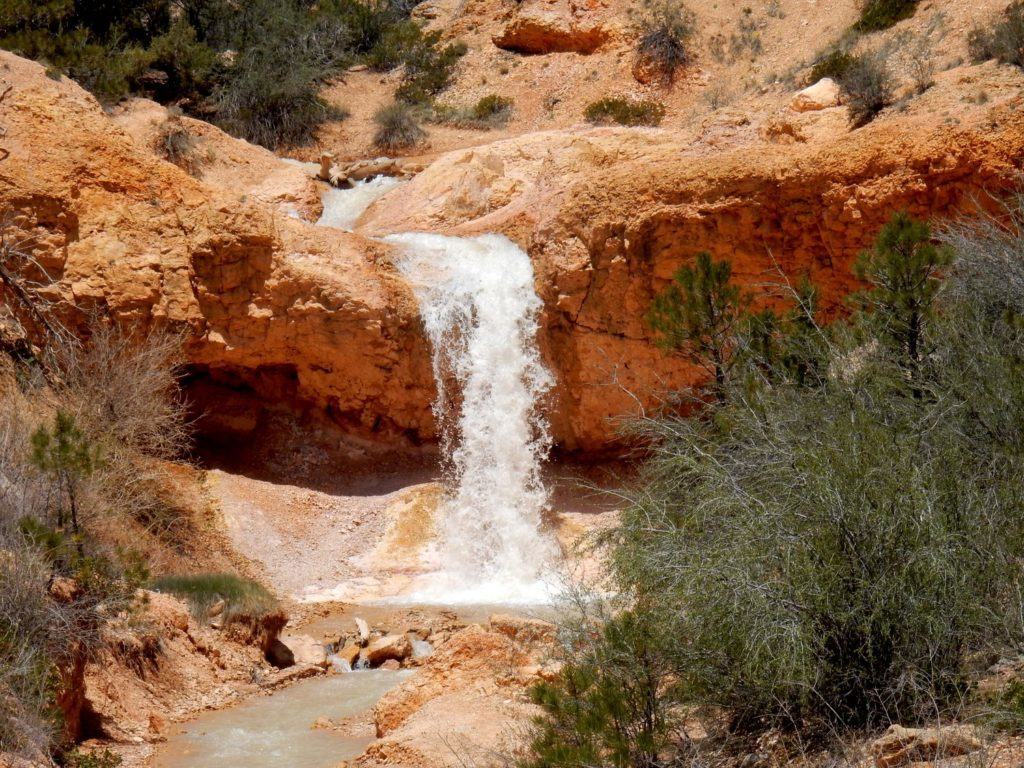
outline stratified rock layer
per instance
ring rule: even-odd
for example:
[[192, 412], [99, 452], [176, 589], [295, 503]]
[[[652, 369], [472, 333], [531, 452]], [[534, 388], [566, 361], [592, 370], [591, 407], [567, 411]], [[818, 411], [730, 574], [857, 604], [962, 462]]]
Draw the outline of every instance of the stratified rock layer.
[[[940, 123], [933, 115], [893, 116], [852, 133], [834, 127], [835, 108], [793, 116], [822, 123], [821, 135], [803, 124], [788, 144], [757, 142], [728, 151], [682, 141], [675, 132], [650, 129], [595, 129], [542, 132], [444, 155], [403, 188], [383, 198], [363, 217], [367, 234], [420, 230], [462, 234], [502, 231], [529, 251], [543, 303], [541, 349], [558, 382], [551, 409], [552, 435], [562, 448], [593, 453], [615, 446], [617, 419], [657, 404], [665, 391], [699, 380], [698, 368], [658, 352], [642, 319], [652, 296], [701, 249], [732, 261], [737, 279], [764, 296], [764, 283], [808, 276], [820, 287], [829, 314], [854, 286], [850, 263], [896, 209], [931, 218], [970, 208], [973, 200], [1014, 186], [1024, 155], [1024, 118], [1018, 104], [963, 107], [959, 124]], [[74, 83], [47, 78], [41, 66], [1, 53], [2, 76], [14, 87], [0, 106], [7, 158], [0, 161], [0, 203], [52, 276], [47, 289], [79, 328], [93, 312], [140, 329], [162, 324], [189, 329], [190, 392], [206, 412], [204, 432], [257, 436], [267, 408], [290, 408], [370, 445], [414, 444], [434, 437], [432, 373], [412, 294], [391, 266], [388, 248], [363, 236], [314, 227], [236, 189], [196, 180], [130, 138]], [[966, 104], [956, 90], [963, 76], [944, 72], [938, 86], [920, 99], [924, 111], [930, 102]], [[985, 74], [1020, 85], [1022, 76], [1007, 69]], [[260, 187], [259, 178], [246, 178], [247, 190]]]
[[0, 206], [50, 274], [46, 292], [63, 305], [68, 323], [83, 329], [91, 315], [108, 316], [140, 332], [160, 325], [187, 329], [193, 391], [207, 411], [203, 429], [241, 434], [255, 431], [263, 405], [278, 403], [312, 411], [350, 433], [388, 441], [407, 433], [429, 438], [433, 430], [429, 404], [434, 393], [429, 358], [412, 296], [387, 263], [385, 248], [356, 235], [316, 227], [291, 217], [236, 188], [207, 185], [154, 156], [150, 148], [137, 143], [104, 114], [97, 102], [71, 81], [49, 79], [40, 65], [0, 52], [3, 78], [14, 87], [0, 107], [0, 124], [7, 129], [2, 145], [9, 154], [0, 164]]
[[665, 286], [675, 271], [702, 250], [731, 261], [735, 278], [766, 302], [766, 283], [798, 282], [805, 274], [819, 287], [827, 316], [841, 310], [842, 300], [855, 286], [851, 263], [897, 209], [929, 219], [971, 210], [978, 201], [992, 203], [990, 195], [1015, 186], [1024, 153], [1024, 121], [1017, 108], [991, 109], [974, 124], [955, 127], [922, 120], [889, 121], [824, 141], [802, 144], [763, 144], [709, 155], [679, 143], [669, 131], [614, 129], [539, 133], [446, 155], [435, 162], [396, 196], [382, 198], [364, 217], [365, 231], [440, 230], [460, 234], [499, 230], [515, 240], [531, 254], [545, 307], [542, 338], [545, 355], [559, 377], [553, 429], [565, 447], [593, 451], [609, 445], [619, 417], [654, 406], [670, 388], [697, 381], [703, 374], [694, 366], [657, 352], [643, 318], [653, 296]]

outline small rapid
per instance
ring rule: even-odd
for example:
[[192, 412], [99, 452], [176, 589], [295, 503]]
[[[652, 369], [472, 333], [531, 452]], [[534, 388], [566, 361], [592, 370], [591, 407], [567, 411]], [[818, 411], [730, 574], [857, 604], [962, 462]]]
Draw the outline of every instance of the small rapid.
[[437, 553], [440, 570], [410, 599], [454, 603], [544, 603], [550, 590], [546, 581], [556, 549], [552, 540], [541, 532], [541, 515], [549, 499], [540, 474], [550, 443], [542, 402], [554, 382], [542, 362], [536, 342], [541, 301], [534, 291], [532, 265], [527, 254], [506, 237], [492, 234], [468, 238], [413, 233], [385, 237], [405, 253], [397, 265], [413, 287], [431, 346], [437, 395], [433, 409], [440, 429], [447, 489], [440, 511], [442, 529]]
[[352, 231], [363, 212], [376, 200], [402, 184], [403, 180], [387, 176], [378, 176], [371, 179], [354, 182], [351, 188], [329, 188], [322, 194], [323, 212], [316, 225]]

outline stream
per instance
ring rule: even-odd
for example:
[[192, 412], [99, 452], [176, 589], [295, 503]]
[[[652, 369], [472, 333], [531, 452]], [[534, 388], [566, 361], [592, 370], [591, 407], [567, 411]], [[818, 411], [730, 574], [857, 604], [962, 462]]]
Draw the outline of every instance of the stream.
[[[552, 535], [541, 531], [541, 516], [551, 497], [540, 473], [550, 444], [543, 404], [553, 381], [541, 359], [537, 343], [540, 300], [535, 293], [533, 269], [527, 253], [500, 234], [465, 238], [418, 233], [385, 237], [400, 255], [396, 265], [412, 286], [431, 345], [438, 396], [433, 408], [444, 435], [441, 448], [447, 459], [436, 550], [437, 570], [423, 576], [425, 584], [402, 601], [407, 605], [432, 603], [437, 610], [458, 604], [482, 615], [505, 606], [547, 603], [557, 548]], [[303, 681], [267, 696], [250, 699], [236, 707], [202, 714], [164, 744], [152, 765], [162, 768], [327, 768], [359, 755], [373, 739], [373, 727], [358, 727], [351, 733], [311, 727], [318, 718], [338, 719], [365, 714], [384, 693], [415, 672], [374, 670], [339, 674]], [[381, 176], [346, 189], [326, 189], [320, 226], [352, 231], [368, 205], [403, 182]], [[303, 628], [314, 637], [322, 637], [323, 624]]]
[[153, 764], [157, 768], [315, 768], [331, 768], [340, 762], [358, 756], [373, 739], [372, 725], [363, 735], [353, 736], [331, 730], [311, 727], [318, 717], [326, 717], [335, 720], [361, 714], [369, 710], [383, 694], [411, 675], [412, 671], [367, 670], [305, 680], [265, 697], [252, 698], [237, 706], [222, 710], [205, 713], [183, 727], [183, 731], [169, 737]]

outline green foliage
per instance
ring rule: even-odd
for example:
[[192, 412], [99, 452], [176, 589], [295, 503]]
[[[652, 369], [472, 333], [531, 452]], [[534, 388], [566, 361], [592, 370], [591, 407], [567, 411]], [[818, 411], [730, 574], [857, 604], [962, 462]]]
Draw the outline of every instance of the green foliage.
[[826, 77], [840, 82], [845, 74], [856, 61], [855, 56], [844, 50], [836, 49], [818, 59], [813, 65], [808, 78], [808, 83], [813, 84]]
[[848, 63], [839, 79], [839, 84], [849, 111], [852, 124], [858, 127], [867, 124], [883, 109], [892, 103], [894, 96], [894, 88], [890, 71], [882, 52], [858, 54]]
[[626, 611], [605, 623], [596, 642], [575, 646], [555, 681], [538, 683], [529, 691], [532, 701], [543, 709], [544, 715], [536, 719], [528, 756], [519, 762], [520, 768], [582, 768], [599, 765], [627, 768], [657, 765], [670, 741], [669, 707], [674, 700], [672, 675], [673, 667], [666, 654], [669, 642], [661, 633], [663, 628], [636, 611]]
[[223, 614], [226, 623], [237, 617], [258, 618], [278, 610], [278, 602], [266, 588], [257, 582], [227, 573], [210, 573], [191, 575], [169, 576], [156, 579], [151, 586], [154, 590], [173, 594], [186, 600], [195, 616], [206, 617], [210, 608], [222, 600], [225, 604]]
[[588, 105], [585, 111], [585, 116], [588, 121], [595, 124], [616, 124], [626, 126], [656, 126], [660, 124], [665, 114], [665, 109], [663, 105], [657, 102], [649, 100], [634, 100], [621, 97], [606, 97]]
[[[1024, 322], [1024, 268], [1015, 260], [1024, 250], [1024, 238], [997, 225], [952, 240], [958, 257], [950, 264], [950, 250], [933, 245], [926, 225], [899, 214], [881, 231], [874, 249], [861, 258], [859, 272], [871, 285], [860, 298], [865, 310], [825, 331], [814, 324], [812, 308], [779, 323], [769, 315], [735, 327], [741, 374], [726, 381], [728, 395], [702, 418], [650, 421], [649, 434], [657, 446], [614, 549], [616, 571], [623, 587], [649, 603], [648, 614], [666, 622], [681, 640], [675, 648], [676, 674], [685, 702], [728, 711], [733, 729], [824, 721], [841, 727], [919, 721], [959, 706], [970, 684], [970, 653], [1021, 640], [1018, 599], [1024, 550], [1023, 491], [1017, 479], [1024, 470]], [[707, 321], [689, 321], [677, 310], [669, 346], [687, 341]], [[797, 365], [778, 349], [800, 351]], [[727, 284], [721, 270], [711, 285]], [[695, 277], [675, 289], [682, 294]]]
[[880, 232], [872, 249], [861, 254], [854, 268], [857, 278], [870, 284], [870, 288], [857, 294], [854, 299], [871, 315], [864, 321], [870, 324], [872, 334], [899, 350], [903, 364], [915, 379], [923, 358], [930, 350], [925, 348], [925, 330], [934, 318], [934, 304], [939, 289], [941, 270], [950, 264], [952, 256], [948, 249], [933, 244], [930, 229], [926, 223], [915, 220], [905, 213], [896, 213]]
[[42, 557], [53, 572], [73, 579], [84, 594], [103, 600], [114, 598], [130, 601], [135, 590], [144, 584], [149, 577], [144, 559], [136, 552], [125, 550], [118, 551], [116, 561], [105, 554], [94, 551], [90, 538], [81, 533], [69, 534], [59, 529], [51, 528], [32, 517], [25, 517], [20, 520], [18, 528], [27, 544]]
[[388, 45], [381, 42], [387, 38], [395, 39], [409, 33], [409, 28], [415, 26], [408, 18], [410, 8], [403, 4], [387, 0], [368, 0], [361, 2], [354, 0], [325, 0], [320, 6], [322, 12], [339, 20], [350, 33], [352, 52], [358, 56], [367, 57], [366, 63], [373, 65], [372, 51], [379, 46], [386, 49]]
[[0, 697], [0, 751], [6, 754], [32, 755], [49, 748], [54, 741], [60, 724], [56, 709], [51, 705], [59, 684], [59, 666], [66, 660], [70, 646], [68, 642], [66, 616], [45, 592], [46, 569], [39, 559], [6, 530], [0, 538], [4, 545], [5, 556], [0, 561], [0, 688], [4, 695]]
[[[794, 308], [786, 314], [760, 313], [734, 325], [737, 374], [726, 380], [727, 395], [693, 418], [673, 416], [645, 421], [651, 456], [611, 544], [613, 572], [626, 604], [642, 606], [651, 636], [665, 639], [653, 661], [627, 646], [633, 676], [648, 668], [665, 683], [651, 687], [659, 710], [700, 718], [712, 735], [747, 735], [778, 726], [800, 728], [802, 738], [898, 722], [908, 725], [956, 716], [970, 695], [980, 659], [1012, 652], [1024, 639], [1019, 600], [1024, 578], [1024, 486], [1024, 216], [1019, 200], [1002, 216], [956, 226], [942, 234], [948, 248], [933, 245], [927, 226], [899, 214], [884, 227], [873, 250], [861, 258], [860, 274], [869, 282], [860, 311], [823, 329], [815, 323], [814, 292], [805, 285], [792, 292]], [[633, 732], [618, 742], [622, 718], [601, 716], [603, 696], [589, 652], [561, 678], [534, 695], [544, 708], [529, 766], [610, 764], [612, 751], [596, 743], [626, 743], [639, 755], [650, 742]], [[1013, 730], [1021, 727], [1022, 686], [1012, 683], [981, 706], [1000, 712], [993, 724]], [[708, 260], [678, 291], [683, 291], [703, 271], [712, 286], [728, 285], [728, 273]], [[658, 758], [671, 761], [681, 739], [660, 744]], [[910, 355], [909, 329], [919, 332], [916, 355]], [[603, 635], [600, 647], [624, 647]], [[669, 328], [700, 327], [679, 320]]]
[[968, 41], [970, 54], [973, 61], [978, 62], [994, 58], [1003, 63], [1013, 64], [1018, 67], [1024, 67], [1024, 3], [1019, 0], [1010, 4], [1003, 13], [1001, 18], [986, 26], [976, 28], [970, 33]]
[[507, 116], [511, 111], [514, 103], [512, 99], [507, 97], [503, 97], [496, 94], [490, 94], [480, 98], [473, 108], [473, 117], [481, 121], [490, 120], [502, 116]]
[[433, 97], [446, 88], [453, 78], [456, 64], [467, 51], [467, 47], [462, 42], [440, 46], [440, 32], [434, 31], [423, 35], [418, 43], [407, 50], [403, 56], [404, 72], [402, 81], [395, 93], [396, 100], [415, 105], [428, 105]]
[[98, 449], [93, 446], [76, 424], [73, 415], [59, 410], [55, 417], [52, 430], [41, 424], [32, 436], [32, 460], [37, 469], [51, 477], [56, 484], [56, 497], [54, 507], [57, 529], [63, 529], [66, 523], [70, 523], [72, 532], [77, 535], [80, 530], [78, 510], [79, 504], [78, 494], [80, 483], [92, 475], [99, 463]]
[[218, 61], [216, 53], [207, 45], [198, 41], [195, 29], [187, 23], [180, 21], [175, 23], [164, 33], [153, 38], [145, 57], [148, 68], [161, 74], [157, 79], [147, 82], [143, 76], [137, 76], [132, 89], [139, 92], [147, 92], [159, 101], [198, 104], [212, 87]]
[[[25, 0], [13, 0], [0, 7], [0, 46], [31, 58], [44, 61], [56, 71], [68, 74], [104, 101], [114, 102], [127, 95], [156, 59], [156, 54], [148, 48], [153, 42], [171, 30], [170, 4], [165, 0], [133, 0], [124, 3], [53, 0], [41, 4]], [[185, 43], [180, 35], [163, 41], [160, 54], [167, 55], [170, 46]]]
[[861, 8], [860, 17], [854, 25], [854, 29], [859, 32], [873, 32], [890, 28], [898, 22], [913, 16], [919, 0], [865, 0]]
[[998, 730], [1018, 735], [1024, 732], [1024, 681], [1015, 676], [1004, 685], [995, 688], [975, 695], [975, 706], [979, 706], [983, 714], [982, 719], [985, 724]]
[[323, 83], [347, 61], [345, 32], [339, 21], [325, 15], [315, 15], [300, 2], [278, 3], [271, 0], [249, 3], [237, 20], [238, 28], [234, 42], [237, 52], [211, 96], [211, 102], [216, 110], [216, 122], [227, 130], [250, 141], [273, 148], [282, 145], [299, 145], [311, 141], [319, 124], [329, 119], [340, 119], [344, 114], [326, 103], [320, 95]]
[[481, 98], [477, 103], [468, 108], [461, 108], [435, 104], [429, 118], [433, 122], [465, 128], [485, 130], [506, 124], [511, 117], [513, 109], [513, 99], [491, 94]]
[[688, 44], [695, 31], [695, 15], [679, 0], [645, 0], [641, 24], [641, 33], [637, 46], [637, 54], [644, 66], [652, 70], [663, 82], [670, 83], [674, 81], [677, 71], [689, 62]]
[[412, 21], [406, 20], [384, 29], [375, 43], [365, 56], [365, 62], [375, 70], [384, 72], [393, 70], [403, 65], [408, 57], [410, 52], [423, 44], [423, 34], [419, 26]]
[[78, 749], [64, 755], [62, 762], [64, 768], [116, 768], [122, 764], [121, 757], [107, 749], [86, 751]]
[[731, 265], [726, 261], [714, 261], [709, 253], [701, 252], [696, 257], [694, 264], [681, 267], [674, 275], [672, 283], [653, 302], [645, 320], [658, 336], [657, 343], [663, 350], [681, 353], [688, 359], [704, 368], [714, 379], [716, 396], [724, 395], [727, 377], [735, 360], [735, 336], [749, 301], [731, 281]]
[[464, 45], [440, 45], [440, 32], [425, 33], [409, 17], [409, 4], [398, 0], [328, 0], [320, 4], [307, 0], [256, 0], [240, 4], [224, 0], [133, 0], [123, 3], [52, 0], [43, 4], [14, 0], [0, 6], [0, 42], [2, 46], [47, 63], [55, 74], [68, 74], [107, 103], [136, 92], [180, 106], [189, 113], [213, 121], [235, 135], [272, 148], [309, 143], [324, 120], [344, 118], [345, 111], [328, 104], [320, 95], [326, 82], [353, 61], [363, 60], [381, 71], [404, 65], [405, 73], [396, 96], [409, 103], [426, 104], [449, 84]]
[[378, 110], [374, 116], [374, 120], [377, 126], [374, 138], [375, 145], [383, 151], [390, 153], [406, 149], [416, 145], [427, 135], [420, 126], [413, 106], [397, 101]]

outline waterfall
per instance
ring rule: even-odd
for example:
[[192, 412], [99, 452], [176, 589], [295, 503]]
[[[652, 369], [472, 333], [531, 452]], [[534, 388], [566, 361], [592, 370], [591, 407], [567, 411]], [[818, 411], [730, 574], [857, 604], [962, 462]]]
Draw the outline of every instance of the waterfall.
[[384, 238], [402, 248], [404, 256], [397, 265], [413, 287], [431, 346], [437, 393], [434, 409], [441, 435], [448, 490], [442, 504], [442, 526], [438, 553], [442, 569], [434, 591], [448, 601], [477, 602], [528, 602], [544, 598], [542, 577], [554, 553], [554, 543], [540, 531], [541, 514], [548, 500], [540, 469], [551, 442], [540, 404], [554, 382], [541, 360], [536, 342], [541, 303], [534, 290], [532, 265], [526, 253], [505, 237], [493, 234], [464, 239], [431, 234], [400, 234]]

